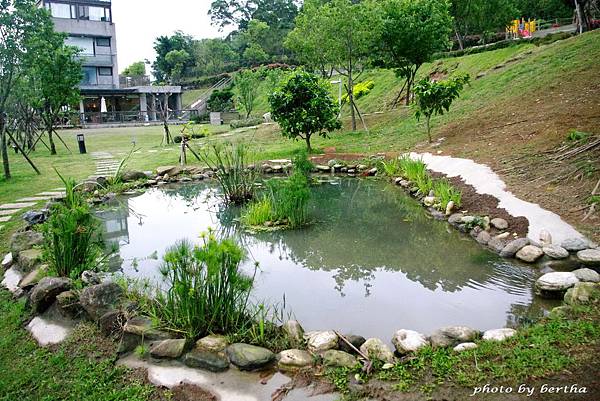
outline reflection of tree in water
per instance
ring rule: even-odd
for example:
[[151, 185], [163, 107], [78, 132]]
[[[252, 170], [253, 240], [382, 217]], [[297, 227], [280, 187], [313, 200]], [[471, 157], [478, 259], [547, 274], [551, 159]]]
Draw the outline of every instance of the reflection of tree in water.
[[[290, 231], [258, 234], [256, 238], [273, 243], [273, 252], [279, 252], [282, 258], [289, 259], [310, 269], [333, 272], [337, 290], [341, 292], [346, 281], [369, 281], [373, 279], [377, 270], [404, 272], [411, 281], [417, 281], [427, 288], [433, 290], [439, 287], [448, 292], [456, 291], [472, 282], [484, 283], [490, 280], [496, 272], [490, 267], [496, 256], [454, 232], [448, 232], [444, 222], [433, 222], [419, 204], [407, 196], [399, 189], [376, 182], [361, 180], [340, 180], [337, 185], [323, 184], [313, 191], [312, 214], [317, 219], [317, 223], [304, 229]], [[365, 290], [370, 293], [370, 284]]]

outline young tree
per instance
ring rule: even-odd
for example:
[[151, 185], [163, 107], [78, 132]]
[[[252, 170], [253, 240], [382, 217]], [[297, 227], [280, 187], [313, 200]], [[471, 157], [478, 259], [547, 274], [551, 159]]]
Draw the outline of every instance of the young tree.
[[[404, 89], [406, 90], [406, 105], [410, 103], [413, 85], [417, 72], [422, 65], [430, 60], [434, 53], [445, 50], [450, 46], [449, 37], [452, 27], [452, 18], [449, 13], [449, 4], [447, 0], [386, 0], [383, 4], [384, 21], [379, 40], [380, 50], [378, 55], [384, 67], [394, 69], [397, 76], [405, 79]], [[399, 100], [402, 90], [398, 97]]]
[[425, 118], [426, 126], [429, 142], [432, 143], [430, 120], [433, 115], [442, 115], [448, 111], [453, 101], [459, 97], [464, 85], [469, 82], [469, 74], [459, 76], [443, 81], [432, 81], [427, 78], [422, 79], [415, 85], [414, 90], [416, 95], [415, 112], [415, 117], [419, 120], [423, 115]]
[[296, 22], [296, 26], [292, 34], [292, 39], [288, 43], [296, 53], [300, 54], [309, 50], [308, 58], [317, 52], [322, 52], [322, 58], [321, 63], [331, 65], [340, 74], [345, 77], [347, 82], [346, 89], [351, 110], [352, 130], [356, 130], [356, 113], [358, 109], [354, 101], [353, 90], [354, 85], [366, 67], [375, 47], [381, 24], [380, 14], [377, 1], [366, 1], [357, 2], [350, 0], [334, 0], [324, 3], [320, 0], [307, 0]]
[[143, 61], [139, 61], [133, 63], [129, 66], [123, 70], [122, 74], [123, 76], [132, 77], [143, 77], [146, 75], [146, 71], [145, 62]]
[[280, 125], [283, 136], [296, 140], [300, 138], [305, 140], [308, 152], [312, 151], [310, 139], [312, 135], [316, 134], [327, 138], [329, 133], [342, 127], [337, 117], [339, 112], [339, 108], [337, 103], [330, 94], [328, 83], [322, 81], [314, 75], [301, 70], [290, 73], [288, 77], [269, 97], [269, 101], [273, 120]]
[[25, 59], [31, 55], [30, 44], [35, 42], [45, 26], [51, 26], [51, 21], [46, 10], [37, 7], [35, 0], [0, 0], [0, 153], [2, 160], [4, 176], [7, 180], [11, 178], [8, 154], [8, 140], [5, 128], [7, 121], [7, 103], [15, 88], [15, 82], [23, 75]]
[[249, 69], [245, 69], [238, 72], [235, 77], [234, 82], [234, 87], [237, 94], [237, 101], [243, 108], [246, 114], [246, 118], [248, 118], [253, 110], [256, 102], [257, 92], [259, 81], [259, 72], [256, 72]]

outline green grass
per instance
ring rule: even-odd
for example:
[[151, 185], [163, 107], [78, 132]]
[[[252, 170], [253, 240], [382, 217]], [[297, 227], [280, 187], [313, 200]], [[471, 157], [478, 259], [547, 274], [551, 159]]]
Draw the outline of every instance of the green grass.
[[116, 354], [116, 344], [101, 337], [100, 333], [91, 325], [83, 324], [77, 327], [69, 339], [54, 350], [39, 347], [36, 343], [22, 327], [28, 317], [28, 313], [23, 302], [15, 302], [7, 291], [1, 290], [0, 295], [0, 380], [0, 401], [19, 401], [113, 401], [117, 400], [140, 401], [163, 399], [154, 387], [142, 381], [125, 368], [115, 366]]
[[272, 222], [274, 218], [274, 214], [272, 205], [270, 199], [266, 197], [263, 197], [252, 202], [242, 211], [241, 218], [241, 222], [245, 225], [250, 227], [255, 226], [262, 226], [268, 221]]

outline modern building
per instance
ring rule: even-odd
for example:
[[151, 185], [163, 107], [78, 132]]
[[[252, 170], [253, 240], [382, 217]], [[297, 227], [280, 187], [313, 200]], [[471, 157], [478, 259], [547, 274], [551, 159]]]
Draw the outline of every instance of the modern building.
[[162, 115], [168, 110], [171, 119], [183, 116], [182, 105], [182, 90], [180, 86], [152, 86], [148, 83], [138, 86], [128, 80], [123, 80], [124, 86], [120, 85], [117, 57], [117, 39], [115, 26], [113, 20], [111, 0], [39, 0], [38, 5], [49, 10], [56, 30], [67, 34], [66, 43], [81, 49], [80, 55], [83, 65], [83, 78], [80, 86], [82, 98], [80, 107], [81, 125], [118, 123], [145, 122], [160, 120]]

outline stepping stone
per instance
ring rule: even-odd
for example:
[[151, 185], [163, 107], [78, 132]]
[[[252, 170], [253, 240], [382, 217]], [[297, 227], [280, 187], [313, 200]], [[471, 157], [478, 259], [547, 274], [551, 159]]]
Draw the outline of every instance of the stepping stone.
[[19, 202], [37, 202], [51, 199], [51, 196], [35, 196], [33, 197], [29, 197], [18, 199]]
[[0, 223], [3, 222], [8, 222], [11, 218], [13, 216], [0, 216]]
[[64, 192], [48, 191], [46, 192], [42, 192], [36, 195], [41, 196], [53, 196], [51, 197], [58, 196], [64, 196], [66, 193], [63, 191]]
[[0, 216], [10, 216], [17, 212], [20, 209], [8, 209], [4, 210], [0, 210]]
[[0, 209], [19, 209], [35, 206], [35, 203], [25, 202], [21, 202], [23, 203], [11, 203], [0, 205]]

